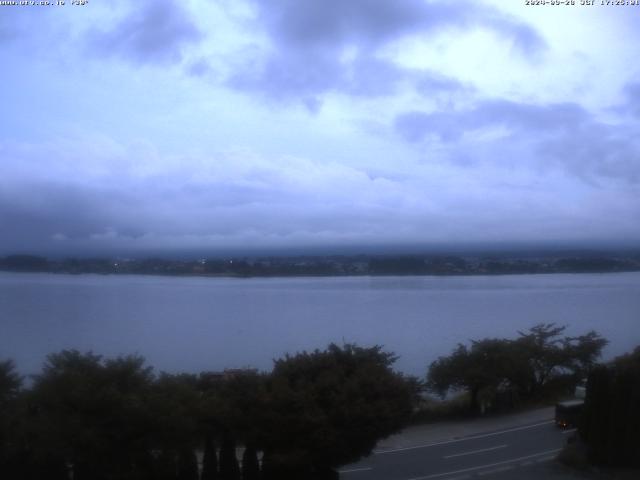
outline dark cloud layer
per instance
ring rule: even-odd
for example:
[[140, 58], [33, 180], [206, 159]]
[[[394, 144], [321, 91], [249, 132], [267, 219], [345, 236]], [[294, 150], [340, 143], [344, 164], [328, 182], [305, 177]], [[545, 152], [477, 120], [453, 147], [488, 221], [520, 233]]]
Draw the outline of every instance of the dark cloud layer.
[[504, 100], [488, 100], [482, 102], [473, 109], [461, 111], [450, 111], [427, 113], [417, 111], [404, 113], [396, 117], [395, 126], [398, 132], [407, 140], [413, 142], [420, 141], [429, 136], [436, 136], [446, 142], [458, 141], [465, 132], [490, 126], [503, 126], [509, 129], [528, 129], [532, 131], [554, 131], [578, 128], [590, 118], [586, 111], [576, 103], [566, 103], [550, 105], [542, 105], [522, 104]]
[[625, 89], [625, 95], [627, 102], [624, 109], [628, 111], [636, 117], [640, 118], [640, 82], [628, 84]]
[[275, 0], [267, 5], [263, 2], [254, 2], [260, 10], [260, 19], [278, 44], [305, 48], [332, 47], [352, 42], [372, 48], [403, 35], [414, 33], [426, 33], [450, 27], [462, 28], [480, 25], [488, 26], [516, 40], [517, 46], [528, 52], [543, 48], [544, 42], [532, 28], [509, 18], [492, 9], [475, 7], [471, 2], [450, 2], [415, 0], [399, 0], [392, 2], [385, 0], [353, 0], [346, 2], [339, 0]]
[[[54, 244], [54, 235], [64, 232], [64, 239], [75, 239], [88, 240], [91, 235], [104, 230], [105, 226], [112, 224], [116, 219], [106, 211], [109, 207], [103, 201], [107, 196], [86, 188], [52, 182], [35, 181], [27, 184], [14, 183], [16, 189], [4, 188], [0, 189], [0, 217], [2, 224], [9, 227], [4, 229], [1, 242], [8, 251], [21, 251], [39, 247], [44, 243]], [[18, 189], [30, 193], [21, 195]]]
[[170, 63], [180, 61], [183, 48], [187, 45], [198, 41], [203, 36], [189, 15], [180, 2], [172, 0], [158, 0], [135, 5], [130, 13], [108, 30], [95, 30], [90, 33], [89, 37], [92, 50], [101, 55], [119, 57], [138, 64], [155, 63]]
[[[560, 32], [522, 7], [520, 20], [480, 3], [419, 0], [231, 0], [211, 4], [158, 0], [131, 4], [122, 1], [83, 9], [10, 9], [0, 19], [1, 50], [6, 63], [4, 134], [0, 136], [0, 255], [18, 251], [113, 252], [229, 247], [239, 249], [320, 245], [420, 245], [471, 242], [635, 241], [640, 238], [640, 136], [640, 86], [626, 67], [633, 50], [602, 51], [559, 40], [581, 34], [581, 27]], [[442, 72], [405, 66], [428, 64], [408, 55], [423, 49], [434, 63], [446, 62]], [[491, 69], [468, 72], [470, 55], [492, 55], [497, 43], [499, 52], [486, 60]], [[530, 19], [545, 29], [549, 44], [527, 23]], [[316, 113], [326, 104], [320, 115], [300, 115], [299, 103]], [[253, 98], [279, 103], [279, 109], [268, 109]], [[469, 84], [445, 75], [462, 71]], [[608, 108], [613, 98], [624, 98], [622, 104]], [[473, 39], [473, 52], [460, 48]], [[405, 44], [412, 52], [398, 52]], [[602, 81], [616, 77], [616, 85]], [[95, 59], [117, 61], [96, 64]]]
[[318, 55], [309, 63], [306, 52], [289, 52], [275, 54], [269, 58], [265, 64], [258, 63], [233, 76], [231, 83], [233, 87], [257, 93], [278, 101], [300, 100], [315, 104], [319, 103], [322, 93], [337, 92], [356, 97], [373, 97], [391, 95], [395, 93], [403, 82], [412, 83], [420, 93], [430, 96], [442, 93], [452, 93], [461, 92], [469, 88], [455, 79], [430, 71], [422, 71], [400, 68], [390, 62], [368, 56], [361, 56], [346, 64], [341, 64], [333, 55]]
[[[426, 2], [421, 0], [400, 0], [392, 2], [385, 0], [280, 0], [268, 3], [254, 2], [258, 13], [257, 25], [265, 31], [272, 43], [271, 48], [263, 57], [253, 59], [231, 77], [230, 84], [235, 88], [257, 92], [276, 100], [305, 99], [333, 91], [354, 95], [375, 96], [393, 94], [403, 81], [411, 81], [424, 93], [426, 85], [429, 92], [454, 91], [460, 86], [452, 78], [434, 82], [430, 73], [425, 80], [415, 71], [401, 68], [376, 56], [380, 48], [392, 41], [414, 33], [428, 34], [449, 29], [464, 29], [479, 26], [491, 29], [511, 41], [520, 52], [529, 57], [546, 48], [544, 41], [533, 28], [509, 18], [492, 9], [478, 8], [469, 3]], [[345, 60], [342, 56], [346, 49], [351, 49], [353, 58]]]
[[[602, 178], [613, 178], [634, 184], [640, 182], [640, 141], [629, 133], [631, 126], [603, 123], [579, 105], [574, 103], [560, 103], [545, 105], [534, 105], [501, 100], [487, 100], [481, 102], [472, 109], [457, 111], [444, 111], [428, 113], [415, 111], [396, 116], [395, 127], [398, 134], [407, 141], [419, 145], [424, 142], [441, 141], [453, 151], [466, 151], [466, 156], [473, 155], [473, 149], [464, 140], [463, 136], [501, 127], [501, 139], [488, 142], [492, 156], [483, 160], [494, 162], [515, 161], [511, 156], [519, 147], [518, 161], [549, 168], [560, 166], [588, 181], [595, 181]], [[455, 160], [459, 154], [453, 154], [451, 158]]]
[[[218, 155], [213, 157], [173, 159], [153, 154], [130, 154], [134, 150], [123, 145], [108, 150], [91, 140], [74, 139], [79, 157], [86, 151], [86, 161], [69, 158], [69, 151], [56, 146], [8, 145], [0, 150], [5, 160], [5, 174], [0, 179], [0, 225], [7, 226], [0, 237], [0, 255], [23, 251], [83, 254], [141, 252], [196, 248], [201, 249], [232, 248], [241, 249], [323, 245], [391, 245], [507, 241], [603, 241], [628, 233], [630, 240], [638, 236], [636, 217], [640, 214], [633, 188], [601, 189], [581, 180], [579, 175], [563, 175], [559, 183], [549, 182], [544, 171], [536, 172], [531, 156], [523, 155], [513, 167], [502, 168], [498, 161], [479, 164], [472, 170], [464, 166], [448, 167], [445, 172], [420, 163], [411, 167], [411, 175], [395, 176], [393, 166], [374, 176], [365, 169], [300, 158], [275, 158]], [[618, 177], [634, 163], [621, 161], [633, 146], [613, 137], [588, 143], [585, 131], [579, 131], [572, 142], [565, 136], [549, 137], [535, 148], [540, 161], [552, 163], [567, 155], [576, 174], [583, 168], [604, 177]], [[518, 135], [509, 141], [490, 143], [488, 152], [499, 160], [525, 152], [528, 147]], [[590, 149], [608, 158], [596, 161]], [[474, 148], [462, 145], [468, 155]], [[46, 158], [47, 171], [41, 169]], [[452, 158], [460, 152], [452, 150]]]

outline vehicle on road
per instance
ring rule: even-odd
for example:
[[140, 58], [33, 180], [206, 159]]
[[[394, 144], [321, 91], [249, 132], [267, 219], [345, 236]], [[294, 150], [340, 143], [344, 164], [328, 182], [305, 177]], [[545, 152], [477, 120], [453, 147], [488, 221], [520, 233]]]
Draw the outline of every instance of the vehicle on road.
[[584, 400], [575, 400], [560, 402], [556, 404], [555, 411], [555, 422], [558, 427], [563, 428], [577, 427], [580, 416], [584, 406]]

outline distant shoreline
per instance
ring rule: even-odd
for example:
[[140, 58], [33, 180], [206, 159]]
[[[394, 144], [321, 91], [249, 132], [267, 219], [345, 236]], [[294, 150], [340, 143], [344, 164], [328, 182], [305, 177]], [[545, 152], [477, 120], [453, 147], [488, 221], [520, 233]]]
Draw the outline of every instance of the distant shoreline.
[[341, 275], [335, 274], [265, 275], [258, 276], [221, 274], [173, 274], [151, 273], [106, 273], [84, 272], [80, 273], [60, 272], [0, 270], [0, 274], [5, 273], [23, 274], [27, 275], [44, 274], [55, 276], [63, 276], [78, 277], [83, 276], [116, 277], [142, 277], [186, 279], [190, 278], [207, 279], [231, 279], [240, 280], [271, 279], [325, 279], [386, 278], [452, 278], [475, 277], [504, 277], [556, 275], [606, 275], [630, 273], [640, 273], [640, 269], [631, 270], [592, 272], [543, 272], [493, 273], [427, 274], [345, 274]]
[[487, 256], [422, 256], [418, 255], [356, 256], [317, 256], [242, 258], [183, 260], [155, 259], [113, 259], [109, 258], [52, 260], [32, 255], [14, 255], [0, 258], [0, 271], [61, 274], [138, 275], [218, 278], [290, 278], [422, 276], [438, 277], [449, 276], [489, 276], [506, 275], [611, 273], [640, 272], [640, 253], [623, 256], [599, 256], [589, 255], [565, 257]]

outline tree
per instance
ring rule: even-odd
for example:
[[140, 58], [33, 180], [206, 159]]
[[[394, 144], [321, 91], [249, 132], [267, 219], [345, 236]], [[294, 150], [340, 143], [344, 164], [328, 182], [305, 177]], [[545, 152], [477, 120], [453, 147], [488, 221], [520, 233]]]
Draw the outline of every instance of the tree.
[[252, 445], [248, 445], [245, 449], [242, 459], [242, 476], [243, 480], [260, 480], [260, 469], [257, 454], [256, 448]]
[[224, 434], [220, 454], [220, 473], [219, 478], [222, 480], [240, 480], [240, 471], [236, 454], [236, 445], [234, 440], [230, 433]]
[[239, 478], [240, 473], [235, 451], [236, 442], [245, 446], [255, 446], [264, 435], [262, 421], [266, 407], [266, 375], [251, 369], [229, 371], [223, 374], [210, 372], [201, 373], [198, 380], [198, 387], [202, 394], [202, 403], [200, 423], [205, 441], [205, 453], [207, 464], [211, 463], [202, 474], [213, 475], [216, 460], [213, 448], [206, 445], [213, 445], [214, 437], [222, 441], [219, 460], [220, 468], [219, 477], [210, 478]]
[[526, 353], [528, 360], [528, 372], [527, 370], [528, 383], [526, 386], [529, 395], [534, 395], [547, 381], [556, 369], [567, 365], [567, 357], [562, 348], [562, 339], [558, 337], [567, 328], [563, 326], [558, 327], [551, 323], [546, 324], [542, 323], [531, 327], [527, 333], [519, 332], [520, 337], [516, 342], [521, 351]]
[[640, 467], [640, 442], [637, 435], [640, 430], [640, 353], [640, 347], [636, 347], [633, 353], [619, 357], [612, 363], [594, 368], [589, 375], [583, 416], [580, 428], [580, 434], [587, 444], [589, 457], [593, 463], [615, 466], [630, 467]]
[[174, 451], [163, 449], [158, 451], [153, 463], [154, 466], [153, 473], [154, 471], [153, 480], [178, 480], [178, 468], [177, 457]]
[[563, 340], [563, 348], [567, 357], [566, 367], [579, 379], [586, 379], [590, 372], [597, 363], [603, 349], [609, 342], [593, 330], [584, 335], [576, 337], [569, 337]]
[[182, 448], [178, 455], [178, 462], [177, 466], [178, 474], [177, 476], [178, 480], [198, 480], [198, 473], [197, 458], [193, 449], [186, 448]]
[[147, 404], [150, 414], [154, 420], [153, 429], [154, 447], [158, 449], [172, 451], [176, 454], [182, 450], [198, 446], [198, 422], [201, 405], [201, 395], [197, 388], [197, 376], [189, 374], [170, 374], [163, 371], [151, 386], [149, 398]]
[[15, 366], [12, 360], [0, 361], [0, 476], [5, 476], [9, 477], [14, 474], [17, 476], [20, 469], [15, 463], [16, 455], [15, 425], [16, 401], [22, 385], [22, 378], [15, 370]]
[[427, 387], [432, 391], [444, 396], [452, 389], [466, 390], [469, 394], [469, 407], [472, 412], [480, 411], [479, 396], [483, 390], [495, 389], [514, 375], [514, 352], [509, 341], [500, 339], [486, 339], [479, 341], [472, 341], [470, 349], [460, 343], [449, 357], [441, 357], [430, 365], [427, 377]]
[[162, 372], [155, 380], [151, 386], [146, 405], [148, 413], [152, 420], [150, 427], [150, 448], [158, 454], [156, 462], [157, 475], [167, 479], [183, 479], [193, 478], [193, 470], [198, 467], [194, 463], [193, 452], [200, 444], [199, 422], [201, 402], [201, 395], [197, 387], [197, 376], [189, 374], [170, 374]]
[[251, 444], [255, 445], [259, 443], [263, 435], [264, 429], [261, 422], [266, 408], [266, 391], [267, 375], [259, 373], [254, 370], [247, 369], [228, 372], [224, 375], [209, 373], [201, 373], [199, 379], [199, 388], [202, 393], [202, 401], [201, 422], [205, 431], [205, 436], [217, 433], [219, 438], [226, 436], [232, 436], [234, 440], [245, 445]]
[[211, 434], [205, 434], [205, 440], [203, 456], [203, 466], [201, 476], [201, 480], [218, 480], [218, 463], [215, 444]]
[[568, 389], [572, 389], [593, 367], [607, 341], [593, 331], [579, 337], [561, 337], [566, 328], [551, 323], [535, 325], [525, 333], [519, 332], [520, 336], [516, 340], [502, 339], [486, 339], [472, 341], [470, 348], [460, 343], [449, 356], [440, 357], [430, 365], [427, 375], [427, 389], [444, 396], [451, 390], [463, 390], [468, 391], [470, 411], [475, 412], [480, 411], [480, 398], [483, 393], [491, 394], [502, 388], [517, 392], [524, 397], [532, 398], [541, 395], [553, 381]]
[[311, 474], [329, 474], [334, 467], [355, 461], [370, 453], [377, 441], [399, 430], [410, 417], [415, 398], [414, 384], [392, 370], [391, 366], [396, 358], [392, 353], [384, 352], [381, 347], [363, 348], [350, 344], [342, 346], [331, 344], [327, 350], [301, 353], [277, 360], [267, 386], [268, 398], [264, 421], [263, 462], [265, 478], [285, 478], [288, 472], [297, 472], [297, 478], [311, 478]]
[[600, 355], [603, 348], [608, 342], [594, 331], [578, 337], [561, 337], [567, 326], [557, 326], [553, 323], [542, 323], [534, 326], [527, 332], [519, 332], [520, 336], [515, 343], [517, 351], [528, 359], [527, 380], [523, 386], [528, 396], [535, 397], [552, 378], [568, 374], [574, 378], [574, 384], [586, 377]]
[[36, 376], [30, 398], [30, 410], [34, 413], [31, 419], [34, 443], [39, 455], [72, 465], [74, 479], [136, 478], [149, 468], [151, 419], [146, 408], [146, 399], [153, 377], [150, 368], [145, 366], [143, 357], [132, 356], [103, 361], [101, 357], [90, 352], [85, 354], [72, 350], [48, 356], [41, 375]]
[[15, 370], [15, 363], [11, 360], [6, 360], [4, 361], [0, 361], [0, 408], [4, 407], [10, 401], [16, 397], [22, 385], [22, 378]]

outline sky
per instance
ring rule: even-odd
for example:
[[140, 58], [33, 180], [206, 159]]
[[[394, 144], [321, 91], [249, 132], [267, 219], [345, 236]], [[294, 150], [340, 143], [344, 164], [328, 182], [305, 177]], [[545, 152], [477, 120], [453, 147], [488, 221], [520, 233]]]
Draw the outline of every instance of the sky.
[[136, 2], [91, 0], [80, 6], [0, 6], [0, 253], [76, 254], [281, 249], [315, 247], [330, 249], [375, 245], [385, 247], [524, 243], [534, 245], [639, 244], [640, 228], [640, 6], [550, 6], [526, 6], [522, 0], [448, 1], [410, 0], [141, 0]]

